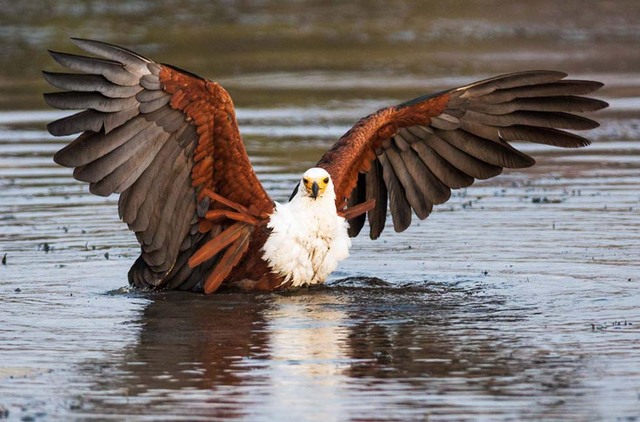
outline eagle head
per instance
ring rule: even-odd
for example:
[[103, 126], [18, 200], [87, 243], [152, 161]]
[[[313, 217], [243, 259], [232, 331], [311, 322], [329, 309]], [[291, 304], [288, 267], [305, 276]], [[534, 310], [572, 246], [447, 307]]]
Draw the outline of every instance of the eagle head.
[[321, 168], [314, 167], [305, 172], [301, 181], [302, 193], [303, 196], [307, 196], [315, 199], [323, 197], [329, 186], [332, 185], [331, 178], [328, 172]]

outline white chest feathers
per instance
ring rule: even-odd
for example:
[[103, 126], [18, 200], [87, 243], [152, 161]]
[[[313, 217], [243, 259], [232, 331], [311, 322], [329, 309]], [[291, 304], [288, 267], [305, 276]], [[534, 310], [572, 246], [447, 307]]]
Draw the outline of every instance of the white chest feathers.
[[292, 286], [299, 286], [323, 283], [331, 272], [335, 270], [339, 262], [348, 257], [351, 241], [347, 232], [348, 224], [345, 219], [337, 215], [334, 199], [329, 195], [315, 199], [305, 196], [297, 195], [290, 203], [278, 204], [268, 223], [271, 233], [263, 248], [264, 257], [273, 271], [285, 277], [285, 282], [291, 281]]

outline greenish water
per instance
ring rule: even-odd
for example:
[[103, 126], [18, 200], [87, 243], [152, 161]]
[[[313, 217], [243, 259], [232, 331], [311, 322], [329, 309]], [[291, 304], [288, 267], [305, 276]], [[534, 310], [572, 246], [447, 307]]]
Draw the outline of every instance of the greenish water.
[[[640, 49], [639, 9], [634, 1], [561, 2], [455, 1], [256, 2], [100, 1], [0, 2], [0, 253], [7, 265], [0, 265], [0, 419], [19, 420], [631, 420], [640, 419], [640, 263]], [[598, 94], [612, 106], [597, 116], [603, 126], [589, 133], [594, 145], [581, 150], [558, 150], [538, 145], [519, 145], [539, 161], [535, 168], [510, 172], [457, 193], [428, 219], [398, 235], [388, 228], [377, 242], [357, 238], [351, 254], [325, 287], [278, 294], [222, 294], [209, 297], [175, 292], [149, 295], [126, 291], [126, 272], [138, 254], [135, 239], [117, 219], [117, 198], [97, 198], [72, 179], [70, 170], [55, 166], [50, 157], [69, 140], [49, 137], [45, 124], [65, 114], [47, 109], [40, 94], [48, 89], [38, 72], [57, 69], [45, 49], [75, 51], [68, 36], [91, 37], [126, 45], [144, 54], [220, 81], [235, 98], [242, 135], [261, 180], [276, 200], [286, 200], [296, 179], [357, 119], [383, 106], [499, 73], [532, 68], [564, 69], [576, 77], [600, 79], [608, 85]]]

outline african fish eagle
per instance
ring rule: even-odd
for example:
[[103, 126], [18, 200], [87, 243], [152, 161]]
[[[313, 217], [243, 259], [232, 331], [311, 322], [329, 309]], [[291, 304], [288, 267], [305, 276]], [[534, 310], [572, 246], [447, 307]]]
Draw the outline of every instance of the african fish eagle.
[[214, 292], [222, 286], [251, 290], [272, 290], [323, 283], [341, 260], [349, 256], [350, 238], [359, 234], [367, 218], [371, 240], [381, 236], [389, 210], [396, 233], [404, 231], [412, 222], [412, 210], [419, 219], [427, 219], [434, 205], [448, 201], [452, 190], [469, 186], [477, 179], [488, 179], [508, 168], [532, 167], [534, 159], [511, 146], [510, 141], [527, 141], [567, 148], [588, 146], [589, 140], [565, 130], [586, 130], [599, 126], [594, 120], [573, 114], [598, 110], [608, 106], [604, 101], [583, 97], [604, 85], [594, 81], [565, 79], [566, 73], [540, 70], [512, 73], [414, 99], [382, 109], [361, 119], [325, 153], [315, 167], [305, 171], [289, 203], [275, 203], [264, 190], [250, 163], [240, 135], [231, 97], [219, 84], [169, 65], [159, 64], [125, 48], [93, 40], [72, 39], [77, 46], [95, 57], [49, 51], [56, 62], [76, 73], [43, 72], [48, 83], [65, 91], [45, 94], [45, 101], [54, 108], [84, 111], [49, 123], [48, 130], [54, 136], [81, 134], [54, 156], [55, 163], [74, 168], [74, 178], [90, 183], [90, 192], [104, 197], [119, 192], [118, 211], [141, 245], [141, 254], [129, 272], [129, 283], [143, 289], [175, 289]]

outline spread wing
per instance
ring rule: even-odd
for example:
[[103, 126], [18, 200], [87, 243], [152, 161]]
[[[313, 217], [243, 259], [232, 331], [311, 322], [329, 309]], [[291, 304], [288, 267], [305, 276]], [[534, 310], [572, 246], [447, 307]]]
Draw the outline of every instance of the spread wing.
[[[60, 109], [84, 109], [78, 113], [48, 124], [49, 133], [58, 136], [81, 133], [79, 137], [57, 153], [53, 159], [59, 164], [75, 168], [74, 178], [90, 183], [90, 192], [103, 196], [120, 193], [118, 205], [120, 216], [135, 233], [142, 249], [140, 257], [130, 272], [130, 282], [148, 287], [177, 287], [188, 279], [193, 271], [185, 264], [190, 256], [214, 233], [220, 233], [224, 227], [210, 223], [207, 227], [208, 236], [198, 230], [201, 219], [209, 209], [218, 207], [205, 192], [212, 192], [256, 215], [272, 212], [273, 204], [254, 173], [239, 134], [233, 104], [229, 95], [220, 85], [171, 66], [156, 63], [124, 48], [92, 40], [72, 39], [82, 49], [98, 57], [90, 57], [54, 52], [49, 52], [59, 64], [77, 73], [44, 73], [46, 80], [54, 86], [67, 91], [45, 94], [47, 104]], [[237, 248], [240, 254], [246, 251], [247, 236], [242, 236], [246, 243]]]
[[[501, 173], [504, 168], [522, 168], [532, 166], [535, 160], [510, 145], [510, 141], [526, 141], [569, 148], [582, 147], [589, 144], [588, 140], [565, 130], [584, 130], [598, 127], [598, 122], [573, 114], [598, 110], [608, 106], [605, 102], [583, 96], [603, 86], [600, 82], [564, 79], [567, 74], [551, 71], [528, 71], [499, 76], [458, 88], [416, 98], [398, 105], [382, 109], [362, 119], [335, 143], [317, 164], [332, 175], [336, 189], [338, 209], [353, 207], [375, 198], [375, 206], [367, 212], [372, 240], [380, 236], [385, 224], [388, 205], [396, 232], [401, 232], [411, 224], [412, 211], [421, 219], [427, 218], [434, 205], [447, 202], [453, 189], [469, 186], [477, 179], [488, 179]], [[363, 214], [350, 220], [350, 236], [356, 236], [364, 226], [365, 218]]]

